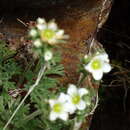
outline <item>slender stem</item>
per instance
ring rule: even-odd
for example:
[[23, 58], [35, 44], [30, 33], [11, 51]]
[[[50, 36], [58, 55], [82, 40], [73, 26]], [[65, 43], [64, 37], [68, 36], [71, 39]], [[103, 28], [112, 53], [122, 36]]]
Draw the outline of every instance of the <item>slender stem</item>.
[[98, 93], [98, 91], [96, 97], [96, 102], [94, 106], [94, 107], [91, 112], [85, 115], [85, 117], [90, 116], [88, 115], [93, 115], [98, 105], [99, 100]]
[[[98, 93], [97, 93], [95, 106], [94, 107], [91, 112], [85, 115], [86, 118], [88, 116], [94, 114], [95, 111], [98, 105], [99, 100], [98, 95]], [[77, 121], [77, 119], [75, 119], [75, 123], [73, 129], [74, 130], [79, 130], [80, 129], [83, 122], [81, 121]]]
[[95, 42], [95, 38], [93, 37], [89, 47], [89, 51], [88, 55], [92, 55], [91, 54], [92, 47], [93, 47]]
[[79, 130], [82, 124], [82, 121], [77, 122], [77, 119], [75, 119], [75, 123], [73, 129], [74, 130]]
[[41, 69], [38, 74], [38, 76], [34, 84], [32, 85], [27, 93], [18, 106], [15, 110], [14, 112], [4, 127], [3, 130], [7, 130], [6, 129], [16, 114], [20, 108], [23, 104], [24, 102], [30, 94], [39, 83], [45, 71], [47, 66], [45, 64]]
[[83, 81], [84, 75], [83, 73], [82, 73], [80, 73], [78, 81], [77, 86], [80, 86], [82, 79]]

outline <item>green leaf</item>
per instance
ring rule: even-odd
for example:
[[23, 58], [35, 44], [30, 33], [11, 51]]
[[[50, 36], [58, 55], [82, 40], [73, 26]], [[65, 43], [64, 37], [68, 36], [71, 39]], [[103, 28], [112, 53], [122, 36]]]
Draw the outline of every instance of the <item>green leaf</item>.
[[56, 65], [51, 67], [53, 68], [48, 69], [45, 74], [48, 75], [54, 75], [52, 74], [57, 75], [63, 76], [64, 74], [64, 69], [63, 65], [59, 64], [61, 65]]

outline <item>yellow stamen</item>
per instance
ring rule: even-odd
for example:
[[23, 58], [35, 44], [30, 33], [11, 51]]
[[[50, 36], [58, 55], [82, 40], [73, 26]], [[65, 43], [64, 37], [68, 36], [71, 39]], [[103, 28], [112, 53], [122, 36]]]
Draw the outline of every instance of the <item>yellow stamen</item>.
[[53, 111], [57, 113], [61, 112], [62, 108], [62, 105], [58, 103], [53, 106]]
[[74, 104], [78, 104], [80, 102], [81, 98], [79, 95], [74, 95], [72, 98], [73, 105]]
[[51, 39], [55, 36], [55, 32], [53, 30], [49, 29], [44, 29], [46, 30], [41, 31], [41, 38], [46, 40], [50, 40]]
[[93, 61], [92, 60], [91, 67], [95, 70], [96, 70], [101, 68], [101, 61], [97, 59]]

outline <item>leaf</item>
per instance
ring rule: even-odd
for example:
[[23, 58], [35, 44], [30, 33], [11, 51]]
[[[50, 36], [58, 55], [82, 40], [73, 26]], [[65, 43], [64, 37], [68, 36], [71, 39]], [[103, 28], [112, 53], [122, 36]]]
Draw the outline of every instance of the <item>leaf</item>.
[[56, 65], [51, 67], [53, 68], [47, 70], [45, 74], [48, 75], [54, 75], [52, 74], [63, 76], [64, 74], [64, 69], [63, 65], [59, 64], [61, 65]]

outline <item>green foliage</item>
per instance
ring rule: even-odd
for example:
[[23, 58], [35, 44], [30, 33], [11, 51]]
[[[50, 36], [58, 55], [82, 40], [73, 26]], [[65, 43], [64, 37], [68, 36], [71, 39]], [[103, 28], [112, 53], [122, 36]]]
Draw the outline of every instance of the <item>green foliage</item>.
[[15, 52], [9, 50], [5, 45], [5, 43], [1, 42], [0, 43], [0, 88], [2, 93], [0, 95], [6, 95], [6, 93], [7, 93], [9, 89], [14, 89], [15, 87], [15, 82], [13, 81], [13, 77], [14, 79], [19, 73], [20, 75], [20, 68], [17, 64], [17, 62], [13, 59], [8, 57], [11, 57]]
[[[37, 23], [37, 27], [30, 29], [29, 35], [32, 42], [32, 48], [26, 52], [26, 56], [20, 52], [11, 51], [4, 42], [0, 41], [0, 129], [15, 130], [67, 130], [65, 129], [72, 130], [76, 120], [82, 122], [84, 121], [87, 115], [91, 114], [97, 105], [97, 102], [93, 101], [97, 93], [96, 89], [90, 89], [91, 87], [86, 86], [86, 89], [80, 88], [81, 87], [85, 87], [82, 83], [90, 74], [84, 68], [84, 63], [81, 63], [79, 71], [80, 75], [79, 79], [75, 85], [72, 84], [72, 88], [63, 86], [59, 79], [64, 75], [64, 68], [61, 64], [61, 58], [60, 49], [58, 47], [61, 41], [67, 39], [69, 35], [65, 35], [63, 29], [58, 29], [57, 24], [53, 21], [46, 23], [44, 19], [38, 18]], [[73, 99], [73, 95], [66, 94], [69, 89], [70, 88], [74, 95], [74, 100], [78, 95], [79, 99], [78, 103], [73, 103]], [[73, 104], [73, 110], [68, 109], [67, 106]], [[81, 100], [84, 104], [84, 108], [81, 107], [81, 105], [77, 107], [81, 102]], [[46, 27], [44, 28], [41, 31], [41, 27]], [[29, 53], [29, 58], [27, 57]], [[87, 60], [83, 62], [88, 62]], [[82, 99], [82, 95], [83, 97], [83, 102]], [[20, 53], [21, 57], [18, 53]], [[91, 81], [95, 83], [95, 81]], [[63, 98], [65, 99], [63, 102]], [[98, 101], [98, 97], [96, 100]], [[57, 108], [59, 109], [57, 112]]]
[[[60, 91], [61, 90], [57, 87], [59, 83], [58, 79], [59, 77], [64, 75], [64, 69], [62, 65], [57, 65], [58, 62], [59, 64], [60, 58], [58, 53], [54, 58], [52, 64], [51, 62], [49, 66], [45, 72], [45, 73], [42, 79], [38, 85], [31, 94], [29, 98], [27, 99], [19, 110], [16, 114], [13, 120], [9, 125], [7, 129], [8, 130], [43, 130], [50, 128], [50, 130], [60, 130], [64, 127], [67, 128], [64, 122], [60, 121], [50, 122], [48, 116], [49, 118], [49, 112], [48, 110], [50, 109], [48, 104], [46, 101], [50, 98], [55, 97], [59, 94], [54, 90], [56, 90]], [[25, 94], [30, 88], [31, 85], [34, 84], [38, 74], [38, 68], [45, 62], [41, 59], [39, 59], [38, 65], [34, 66], [30, 67], [25, 66], [26, 70], [26, 72], [24, 69], [15, 58], [15, 53], [17, 52], [12, 51], [8, 48], [4, 42], [0, 42], [0, 129], [2, 129], [5, 125], [19, 104]], [[9, 91], [12, 90], [17, 90], [22, 86], [20, 89], [16, 95], [16, 97], [13, 97], [13, 93], [9, 95]], [[32, 67], [36, 68], [32, 70]], [[27, 63], [30, 64], [31, 66], [31, 63]]]

